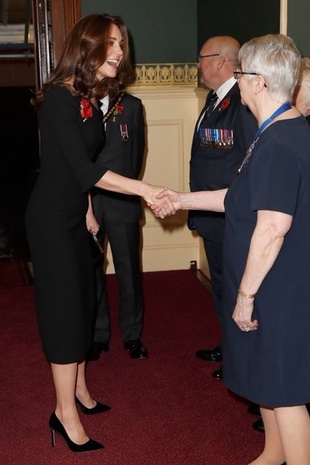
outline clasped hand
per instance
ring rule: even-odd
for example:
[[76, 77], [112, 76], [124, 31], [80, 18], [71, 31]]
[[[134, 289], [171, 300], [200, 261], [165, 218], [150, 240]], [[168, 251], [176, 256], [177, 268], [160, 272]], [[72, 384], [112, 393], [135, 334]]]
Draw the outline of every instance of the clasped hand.
[[177, 192], [167, 188], [168, 187], [161, 187], [159, 186], [154, 189], [159, 189], [156, 193], [155, 197], [152, 202], [147, 202], [147, 204], [151, 209], [154, 215], [162, 219], [168, 216], [175, 214], [181, 207], [179, 197], [180, 199], [180, 194]]
[[162, 219], [168, 216], [175, 214], [179, 207], [177, 200], [178, 193], [169, 189], [165, 187], [159, 186], [151, 186], [152, 191], [143, 196], [148, 206], [152, 211], [156, 217], [158, 217]]

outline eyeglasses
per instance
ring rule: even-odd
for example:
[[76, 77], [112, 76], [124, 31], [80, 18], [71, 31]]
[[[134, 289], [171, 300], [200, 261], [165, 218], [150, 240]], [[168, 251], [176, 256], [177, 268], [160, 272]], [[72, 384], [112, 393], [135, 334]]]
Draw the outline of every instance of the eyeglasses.
[[221, 56], [221, 54], [217, 53], [215, 54], [210, 54], [198, 55], [198, 61], [199, 63], [202, 59], [206, 58], [218, 56]]
[[259, 74], [260, 73], [252, 72], [245, 72], [240, 69], [235, 69], [234, 71], [233, 69], [233, 74], [235, 79], [238, 80], [240, 79], [242, 75], [254, 75], [258, 76]]

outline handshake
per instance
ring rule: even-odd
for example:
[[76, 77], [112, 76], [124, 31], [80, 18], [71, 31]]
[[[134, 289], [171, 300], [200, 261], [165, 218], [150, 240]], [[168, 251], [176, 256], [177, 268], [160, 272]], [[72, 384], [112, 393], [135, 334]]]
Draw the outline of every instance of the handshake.
[[168, 216], [174, 215], [176, 211], [182, 209], [181, 198], [181, 194], [166, 187], [156, 186], [151, 185], [146, 183], [143, 183], [145, 190], [142, 194], [142, 196], [145, 201], [147, 205], [152, 211], [155, 216], [162, 219]]
[[225, 212], [224, 201], [227, 192], [227, 188], [211, 191], [185, 192], [178, 192], [166, 187], [155, 186], [141, 181], [142, 191], [140, 194], [144, 199], [156, 217], [163, 218], [174, 214], [179, 210], [207, 210], [217, 212]]

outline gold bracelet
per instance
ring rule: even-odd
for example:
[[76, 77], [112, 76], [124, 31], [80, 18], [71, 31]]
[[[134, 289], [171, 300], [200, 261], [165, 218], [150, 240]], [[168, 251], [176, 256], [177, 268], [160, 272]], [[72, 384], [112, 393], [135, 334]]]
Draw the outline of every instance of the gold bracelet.
[[239, 294], [243, 297], [251, 299], [254, 299], [256, 295], [257, 294], [248, 294], [242, 291], [240, 287], [238, 290], [238, 294]]

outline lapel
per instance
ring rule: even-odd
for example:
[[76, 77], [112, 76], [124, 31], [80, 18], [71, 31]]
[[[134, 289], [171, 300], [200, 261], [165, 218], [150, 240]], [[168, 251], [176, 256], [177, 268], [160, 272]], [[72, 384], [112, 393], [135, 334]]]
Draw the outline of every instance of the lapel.
[[117, 98], [113, 100], [114, 101], [109, 100], [109, 107], [108, 111], [105, 115], [103, 119], [103, 121], [104, 123], [109, 121], [112, 117], [113, 119], [113, 115], [116, 110], [118, 105], [123, 106], [121, 105], [122, 101], [122, 100], [126, 93], [127, 92], [123, 91], [118, 94]]
[[128, 111], [128, 107], [130, 101], [126, 100], [126, 104], [124, 103], [125, 91], [122, 96], [120, 99], [120, 95], [110, 103], [109, 107], [109, 111], [111, 115], [107, 121], [106, 130], [106, 134], [110, 136], [108, 137], [119, 138], [122, 142], [126, 142], [129, 138], [129, 126], [127, 117], [124, 114], [126, 107], [127, 111], [127, 116], [131, 110]]
[[[233, 100], [234, 102], [235, 100], [236, 93], [240, 99], [239, 92], [239, 87], [237, 81], [235, 84], [225, 96], [218, 104], [217, 106], [211, 114], [206, 120], [202, 121], [201, 127], [216, 128], [219, 119], [229, 115], [232, 116], [235, 112]], [[198, 123], [202, 115], [209, 103], [211, 97], [210, 92], [206, 99], [206, 104], [201, 112], [196, 124], [193, 139], [192, 145], [191, 156], [194, 156], [195, 152], [199, 149], [200, 145], [200, 135], [199, 128], [197, 131]], [[224, 103], [224, 102], [226, 98], [230, 103], [225, 109], [221, 107]], [[232, 110], [228, 110], [232, 108]]]
[[234, 85], [221, 101], [218, 104], [214, 110], [210, 115], [204, 122], [203, 127], [212, 127], [215, 125], [219, 118], [222, 118], [227, 112], [230, 107], [231, 103], [231, 100], [239, 91], [238, 83], [236, 82]]
[[210, 90], [206, 98], [205, 104], [200, 113], [195, 126], [195, 132], [197, 131], [198, 125], [202, 117], [206, 111], [209, 105], [210, 99], [211, 101], [213, 91], [211, 90]]
[[109, 106], [108, 111], [110, 111], [113, 106], [116, 102], [117, 99], [116, 99], [111, 100], [110, 98], [109, 102]]

